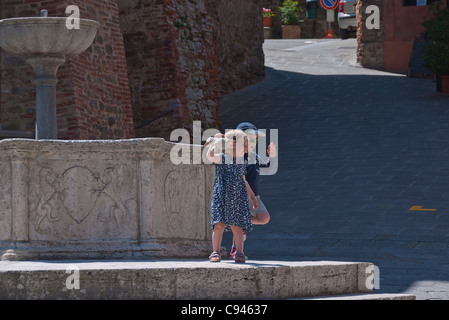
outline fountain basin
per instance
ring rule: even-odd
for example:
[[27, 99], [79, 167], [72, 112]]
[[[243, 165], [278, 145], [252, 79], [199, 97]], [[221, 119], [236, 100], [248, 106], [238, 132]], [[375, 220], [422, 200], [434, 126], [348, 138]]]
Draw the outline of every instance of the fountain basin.
[[[146, 139], [80, 141], [9, 139], [0, 141], [0, 260], [94, 259], [178, 257], [182, 258], [207, 257], [211, 249], [210, 206], [215, 170], [214, 166], [205, 164], [195, 165], [185, 164], [175, 165], [171, 162], [170, 153], [175, 144], [166, 142], [161, 138], [144, 138]], [[196, 146], [191, 146], [190, 155]]]
[[65, 56], [79, 54], [86, 50], [92, 43], [101, 24], [97, 21], [85, 19], [80, 19], [80, 29], [68, 29], [66, 25], [67, 17], [22, 17], [0, 20], [0, 47], [11, 54], [23, 56], [50, 55], [58, 55]]

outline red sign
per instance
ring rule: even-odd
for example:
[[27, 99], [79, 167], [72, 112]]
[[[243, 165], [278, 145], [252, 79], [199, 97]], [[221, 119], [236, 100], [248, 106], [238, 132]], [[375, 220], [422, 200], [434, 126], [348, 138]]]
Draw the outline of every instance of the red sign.
[[333, 10], [338, 7], [339, 1], [340, 0], [320, 0], [321, 6], [326, 9], [329, 10]]

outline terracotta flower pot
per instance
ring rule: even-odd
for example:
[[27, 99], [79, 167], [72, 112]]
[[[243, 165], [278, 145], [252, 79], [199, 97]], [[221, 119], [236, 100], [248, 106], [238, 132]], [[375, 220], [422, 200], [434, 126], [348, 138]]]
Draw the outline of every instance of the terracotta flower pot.
[[442, 93], [445, 95], [449, 96], [449, 75], [441, 75], [442, 87]]
[[301, 37], [301, 27], [298, 25], [282, 25], [282, 38], [285, 39], [300, 39]]
[[271, 17], [263, 17], [263, 23], [264, 27], [270, 27], [271, 29], [272, 25], [273, 21], [272, 23], [273, 18]]

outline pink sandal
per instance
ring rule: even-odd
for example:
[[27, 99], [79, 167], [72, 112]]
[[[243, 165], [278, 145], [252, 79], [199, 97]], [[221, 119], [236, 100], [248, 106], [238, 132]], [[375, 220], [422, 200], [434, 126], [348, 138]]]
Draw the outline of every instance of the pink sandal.
[[221, 260], [221, 256], [219, 252], [214, 251], [209, 257], [209, 261], [212, 262], [220, 262]]
[[238, 251], [238, 252], [235, 253], [235, 259], [234, 257], [235, 263], [244, 263], [246, 262], [246, 258], [243, 252]]

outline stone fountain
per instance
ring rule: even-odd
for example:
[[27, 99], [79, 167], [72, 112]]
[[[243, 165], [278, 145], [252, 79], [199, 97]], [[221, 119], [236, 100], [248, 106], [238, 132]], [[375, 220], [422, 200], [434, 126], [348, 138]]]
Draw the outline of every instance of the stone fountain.
[[81, 53], [91, 45], [100, 23], [90, 20], [80, 19], [80, 29], [70, 29], [66, 27], [67, 18], [47, 17], [17, 18], [0, 20], [0, 47], [12, 54], [26, 57], [28, 63], [35, 69], [36, 99], [36, 140], [22, 139], [0, 140], [0, 260], [71, 259], [85, 259], [145, 257], [205, 257], [209, 254], [211, 237], [209, 211], [211, 193], [214, 176], [214, 167], [207, 165], [174, 165], [170, 159], [170, 152], [174, 145], [161, 138], [135, 139], [128, 140], [74, 141], [57, 140], [56, 109], [56, 96], [57, 70], [67, 57]]
[[0, 20], [0, 47], [14, 55], [27, 57], [27, 61], [33, 68], [35, 72], [36, 98], [36, 139], [57, 139], [56, 98], [57, 70], [65, 61], [66, 57], [84, 52], [93, 42], [100, 24], [96, 21], [85, 19], [79, 19], [79, 29], [69, 29], [66, 24], [67, 17], [47, 17], [45, 13], [40, 17], [33, 17], [13, 18]]

